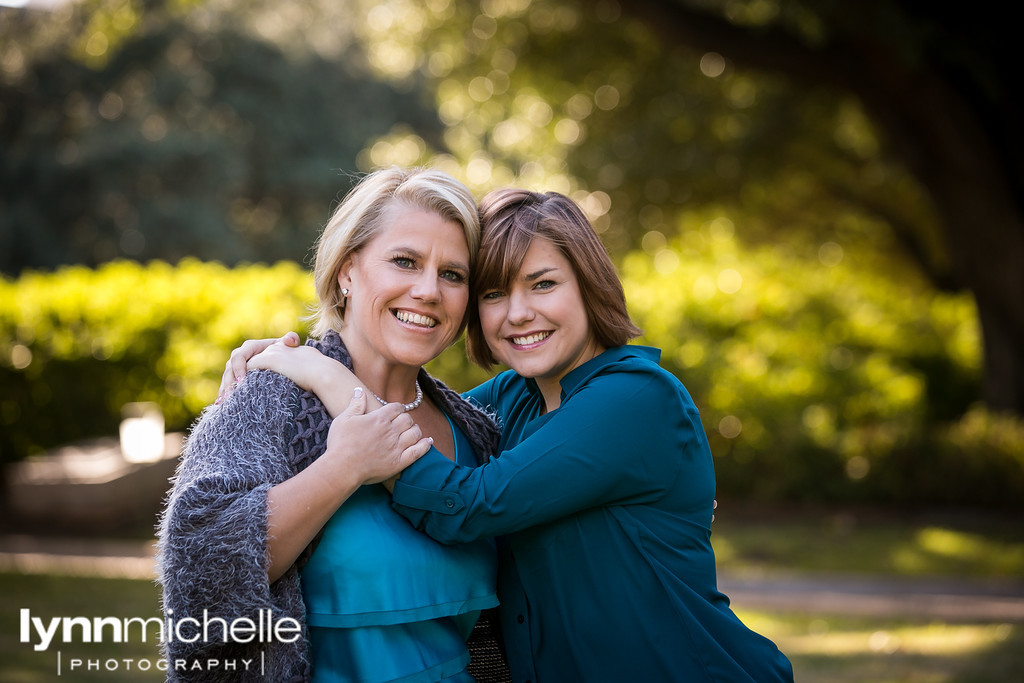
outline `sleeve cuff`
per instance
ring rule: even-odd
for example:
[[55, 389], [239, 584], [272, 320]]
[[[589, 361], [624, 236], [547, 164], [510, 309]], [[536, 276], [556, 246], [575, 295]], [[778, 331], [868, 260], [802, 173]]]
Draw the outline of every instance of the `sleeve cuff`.
[[465, 507], [463, 499], [458, 493], [443, 489], [457, 466], [433, 447], [428, 453], [407, 468], [395, 483], [392, 496], [394, 508], [405, 516], [418, 527], [425, 513], [432, 512], [451, 515], [457, 513]]

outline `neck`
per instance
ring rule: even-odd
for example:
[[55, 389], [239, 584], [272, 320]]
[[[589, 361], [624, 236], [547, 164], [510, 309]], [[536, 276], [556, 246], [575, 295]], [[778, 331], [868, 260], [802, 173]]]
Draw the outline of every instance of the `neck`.
[[592, 338], [576, 361], [567, 369], [556, 377], [542, 378], [534, 378], [543, 397], [545, 405], [544, 412], [550, 412], [560, 407], [562, 387], [561, 389], [561, 380], [568, 374], [583, 364], [607, 350], [597, 344]]
[[560, 381], [540, 380], [535, 380], [544, 400], [544, 409], [542, 414], [550, 412], [560, 407], [561, 393], [561, 388]]
[[342, 332], [342, 338], [352, 359], [353, 371], [372, 393], [388, 402], [408, 403], [413, 401], [416, 395], [415, 384], [420, 367], [393, 363], [380, 356], [376, 351], [357, 343], [350, 344]]

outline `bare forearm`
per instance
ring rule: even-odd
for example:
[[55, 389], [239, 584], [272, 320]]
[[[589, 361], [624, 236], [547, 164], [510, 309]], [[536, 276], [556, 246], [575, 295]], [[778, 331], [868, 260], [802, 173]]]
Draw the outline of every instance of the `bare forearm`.
[[269, 557], [268, 578], [272, 583], [283, 575], [339, 507], [346, 502], [360, 486], [382, 482], [394, 476], [429, 450], [432, 440], [424, 437], [400, 404], [377, 405], [374, 414], [364, 414], [369, 405], [364, 390], [355, 390], [351, 402], [331, 424], [324, 453], [300, 473], [273, 487], [267, 493], [267, 539]]
[[[317, 373], [311, 380], [310, 390], [321, 400], [332, 418], [338, 416], [348, 407], [351, 396], [356, 388], [361, 388], [366, 391], [365, 385], [342, 363], [328, 358], [326, 363], [321, 364], [321, 372]], [[377, 401], [371, 399], [366, 406], [367, 413], [381, 407]]]
[[268, 577], [271, 584], [282, 576], [340, 506], [358, 489], [360, 484], [352, 478], [342, 476], [332, 470], [325, 456], [313, 463], [301, 473], [271, 488], [267, 496], [267, 542], [270, 559]]

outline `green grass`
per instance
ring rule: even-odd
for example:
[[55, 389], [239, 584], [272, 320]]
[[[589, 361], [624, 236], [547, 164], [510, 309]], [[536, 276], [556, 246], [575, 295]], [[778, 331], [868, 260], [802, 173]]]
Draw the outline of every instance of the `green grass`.
[[[720, 571], [811, 572], [915, 577], [960, 577], [982, 580], [1024, 579], [1024, 521], [1017, 515], [887, 511], [809, 507], [791, 510], [762, 510], [721, 503], [713, 527], [713, 542]], [[737, 610], [741, 619], [756, 631], [773, 640], [792, 661], [798, 683], [1001, 683], [1019, 679], [1024, 667], [1024, 623], [947, 623], [936, 620], [879, 618]]]
[[[26, 575], [5, 573], [0, 575], [0, 657], [0, 679], [6, 683], [37, 683], [58, 680], [58, 650], [61, 658], [60, 681], [89, 681], [96, 683], [111, 681], [162, 681], [166, 677], [154, 669], [159, 656], [158, 647], [151, 639], [148, 643], [136, 638], [123, 642], [83, 643], [80, 629], [75, 628], [71, 644], [58, 643], [61, 638], [59, 631], [47, 651], [36, 651], [33, 646], [40, 641], [32, 630], [27, 644], [20, 642], [20, 610], [27, 608], [46, 625], [55, 617], [159, 617], [158, 589], [152, 581], [140, 580], [91, 578], [54, 575]], [[152, 666], [148, 673], [139, 671], [138, 666], [144, 660]], [[96, 662], [97, 669], [88, 671], [89, 661]], [[72, 671], [73, 660], [81, 660], [82, 664]], [[110, 670], [112, 660], [117, 670]], [[124, 660], [133, 660], [129, 666]]]
[[[917, 682], [922, 683], [1003, 683], [1024, 669], [1024, 628], [1021, 624], [966, 623], [948, 624], [939, 622], [773, 613], [743, 610], [737, 612], [747, 625], [774, 641], [791, 659], [799, 683]], [[57, 680], [55, 647], [45, 652], [35, 652], [31, 645], [18, 642], [18, 609], [28, 606], [34, 616], [142, 616], [156, 613], [157, 588], [147, 580], [99, 579], [3, 574], [0, 617], [0, 680], [11, 683], [38, 683]], [[156, 648], [142, 643], [78, 644], [61, 647], [65, 667], [59, 680], [90, 682], [163, 680], [162, 674], [123, 670], [123, 659], [157, 660]], [[68, 671], [71, 658], [99, 661], [100, 671]], [[122, 671], [107, 671], [107, 660], [121, 661]]]
[[[712, 534], [720, 569], [854, 573], [1003, 579], [1024, 577], [1024, 526], [1018, 516], [906, 514], [812, 508], [765, 512], [723, 502], [719, 508]], [[992, 683], [1015, 680], [1024, 669], [1024, 623], [946, 622], [923, 619], [806, 614], [738, 609], [738, 614], [751, 628], [776, 642], [792, 661], [799, 683]], [[158, 589], [151, 581], [0, 573], [0, 682], [33, 683], [56, 680], [56, 645], [44, 652], [33, 651], [32, 644], [19, 642], [19, 609], [26, 608], [45, 621], [60, 616], [158, 617]], [[59, 681], [163, 681], [162, 673], [126, 670], [123, 659], [157, 661], [156, 645], [137, 641], [125, 643], [75, 643], [60, 646], [64, 667]], [[68, 671], [72, 659], [99, 661], [100, 671]], [[119, 671], [107, 671], [107, 660], [118, 660]]]
[[980, 579], [1023, 579], [1024, 573], [1024, 519], [1019, 513], [1006, 515], [938, 512], [903, 513], [873, 509], [843, 509], [812, 507], [769, 512], [721, 502], [712, 527], [712, 540], [720, 569], [759, 569], [788, 571], [884, 574], [912, 577], [937, 576], [966, 577]]

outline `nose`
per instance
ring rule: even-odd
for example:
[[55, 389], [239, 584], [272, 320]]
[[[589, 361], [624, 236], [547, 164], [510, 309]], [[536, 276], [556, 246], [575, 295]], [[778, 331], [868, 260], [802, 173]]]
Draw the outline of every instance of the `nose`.
[[534, 320], [535, 314], [526, 295], [513, 291], [508, 298], [508, 305], [507, 318], [509, 323], [513, 325], [522, 325]]
[[426, 301], [437, 301], [440, 295], [440, 291], [437, 274], [432, 272], [428, 269], [424, 269], [418, 276], [413, 284], [411, 291], [411, 296], [417, 300]]

